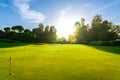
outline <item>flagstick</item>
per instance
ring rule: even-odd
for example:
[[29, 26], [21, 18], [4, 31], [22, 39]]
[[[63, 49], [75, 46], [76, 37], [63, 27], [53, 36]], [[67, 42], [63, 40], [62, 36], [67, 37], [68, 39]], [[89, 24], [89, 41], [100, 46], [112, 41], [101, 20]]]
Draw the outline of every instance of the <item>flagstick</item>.
[[10, 55], [9, 62], [9, 75], [12, 75], [11, 70], [12, 59]]

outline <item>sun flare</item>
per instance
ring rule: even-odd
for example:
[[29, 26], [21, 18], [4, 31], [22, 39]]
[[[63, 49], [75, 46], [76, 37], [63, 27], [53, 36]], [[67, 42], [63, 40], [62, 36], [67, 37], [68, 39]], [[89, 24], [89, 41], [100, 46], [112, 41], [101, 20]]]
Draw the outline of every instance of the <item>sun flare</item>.
[[57, 23], [57, 33], [58, 37], [65, 37], [67, 40], [69, 35], [74, 33], [75, 29], [74, 26], [75, 20], [71, 17], [66, 16], [62, 16], [61, 19], [60, 17]]

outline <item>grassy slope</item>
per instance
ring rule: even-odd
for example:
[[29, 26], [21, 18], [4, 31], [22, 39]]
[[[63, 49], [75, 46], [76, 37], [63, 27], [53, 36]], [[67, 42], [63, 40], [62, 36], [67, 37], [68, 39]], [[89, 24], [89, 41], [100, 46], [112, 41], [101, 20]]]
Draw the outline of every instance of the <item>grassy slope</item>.
[[[67, 44], [69, 45], [51, 44], [47, 44], [43, 45], [29, 45], [16, 47], [6, 48], [0, 48], [0, 80], [8, 80], [9, 77], [10, 79], [11, 80], [120, 80], [120, 55], [118, 54], [113, 54], [110, 52], [101, 51], [101, 50], [94, 47], [87, 46], [83, 45], [73, 45]], [[9, 56], [12, 56], [12, 76], [8, 76], [8, 60]], [[120, 47], [113, 47], [109, 49], [113, 49], [113, 50], [117, 48], [119, 50]], [[107, 47], [108, 49], [110, 48], [108, 47]]]

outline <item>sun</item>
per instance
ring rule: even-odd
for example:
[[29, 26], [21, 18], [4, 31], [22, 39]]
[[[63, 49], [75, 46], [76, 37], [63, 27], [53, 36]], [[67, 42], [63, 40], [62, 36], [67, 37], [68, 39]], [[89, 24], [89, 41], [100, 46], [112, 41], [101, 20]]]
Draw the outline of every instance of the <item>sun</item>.
[[74, 18], [67, 16], [63, 16], [60, 18], [59, 19], [57, 22], [57, 34], [59, 38], [64, 37], [65, 37], [67, 40], [69, 35], [74, 33], [75, 30], [74, 25], [74, 24], [76, 20]]

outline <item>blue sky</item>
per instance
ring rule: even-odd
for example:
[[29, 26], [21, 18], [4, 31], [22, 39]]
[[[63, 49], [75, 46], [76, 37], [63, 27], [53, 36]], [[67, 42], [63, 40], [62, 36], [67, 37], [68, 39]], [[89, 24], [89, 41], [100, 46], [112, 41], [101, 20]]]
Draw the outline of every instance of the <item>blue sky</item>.
[[93, 16], [97, 14], [101, 14], [103, 18], [103, 19], [107, 19], [110, 21], [111, 21], [116, 24], [120, 24], [120, 0], [0, 0], [0, 29], [7, 26], [22, 25], [26, 28], [33, 29], [31, 28], [37, 27], [38, 23], [43, 23], [46, 25], [55, 25], [58, 31], [58, 33], [57, 33], [60, 37], [64, 36], [66, 37], [74, 32], [74, 25], [75, 21], [80, 21], [81, 17], [85, 18], [86, 20], [86, 24], [91, 22], [90, 21], [92, 20]]

